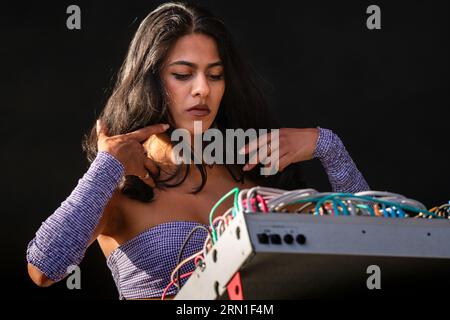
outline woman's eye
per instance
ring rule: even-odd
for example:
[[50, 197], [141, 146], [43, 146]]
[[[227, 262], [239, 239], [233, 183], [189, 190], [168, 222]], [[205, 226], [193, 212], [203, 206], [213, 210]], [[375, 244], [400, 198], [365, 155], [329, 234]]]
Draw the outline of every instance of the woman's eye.
[[222, 80], [223, 78], [223, 74], [218, 74], [220, 75], [210, 75], [210, 78], [215, 81]]
[[172, 73], [172, 74], [176, 79], [181, 80], [186, 80], [192, 75], [188, 74], [184, 74]]
[[[176, 79], [181, 80], [187, 80], [193, 75], [191, 74], [186, 74], [176, 73], [172, 73], [172, 74]], [[223, 74], [211, 74], [207, 76], [214, 81], [218, 81], [223, 79]]]

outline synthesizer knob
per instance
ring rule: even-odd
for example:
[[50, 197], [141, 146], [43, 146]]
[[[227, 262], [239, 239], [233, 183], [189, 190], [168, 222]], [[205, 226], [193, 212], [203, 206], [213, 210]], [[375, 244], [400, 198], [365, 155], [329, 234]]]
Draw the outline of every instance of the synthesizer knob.
[[297, 235], [296, 239], [297, 243], [301, 245], [305, 244], [306, 240], [306, 237], [302, 234], [298, 234], [300, 235]]
[[292, 244], [294, 240], [293, 236], [290, 234], [286, 234], [283, 239], [284, 239], [284, 242], [288, 244]]
[[276, 234], [271, 234], [270, 236], [270, 240], [272, 244], [281, 244], [281, 239], [280, 235]]
[[268, 244], [269, 242], [269, 238], [267, 234], [265, 233], [259, 233], [261, 234], [257, 234], [258, 241], [263, 244]]

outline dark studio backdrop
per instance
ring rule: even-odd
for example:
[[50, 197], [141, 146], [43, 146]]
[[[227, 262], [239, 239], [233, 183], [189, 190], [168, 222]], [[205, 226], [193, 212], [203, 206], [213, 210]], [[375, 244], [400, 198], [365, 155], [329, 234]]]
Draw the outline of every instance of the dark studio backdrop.
[[[396, 192], [423, 202], [428, 208], [450, 201], [448, 108], [449, 104], [449, 1], [392, 1], [388, 3], [377, 1], [198, 1], [224, 20], [244, 55], [265, 81], [265, 93], [284, 127], [328, 127], [339, 135], [372, 189]], [[94, 244], [88, 251], [81, 265], [83, 289], [68, 291], [64, 281], [46, 289], [37, 288], [27, 276], [25, 254], [26, 246], [40, 225], [70, 193], [87, 168], [87, 162], [81, 149], [81, 141], [105, 102], [115, 75], [123, 60], [132, 37], [142, 19], [162, 1], [125, 1], [114, 3], [106, 1], [47, 1], [24, 3], [7, 2], [0, 10], [1, 57], [2, 69], [1, 85], [2, 99], [1, 111], [2, 223], [2, 244], [1, 265], [3, 292], [13, 297], [66, 299], [79, 298], [118, 298], [116, 288], [98, 245]], [[322, 192], [330, 189], [325, 173], [317, 159], [303, 164], [305, 182]], [[381, 30], [368, 30], [366, 26], [366, 7], [375, 3], [381, 7]], [[81, 9], [81, 30], [68, 30], [66, 26], [66, 7], [76, 3]]]

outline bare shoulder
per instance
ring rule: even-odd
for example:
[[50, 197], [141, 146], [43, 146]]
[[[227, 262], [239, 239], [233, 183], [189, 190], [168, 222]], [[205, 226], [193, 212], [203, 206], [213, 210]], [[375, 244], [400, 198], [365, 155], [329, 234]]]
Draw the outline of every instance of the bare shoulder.
[[93, 235], [91, 239], [91, 243], [98, 239], [99, 244], [102, 249], [108, 242], [108, 235], [114, 234], [114, 229], [117, 223], [116, 222], [120, 216], [121, 212], [121, 202], [122, 196], [118, 190], [116, 190], [110, 199], [105, 207], [102, 215]]
[[151, 209], [152, 205], [134, 200], [128, 197], [117, 190], [114, 194], [106, 207], [99, 225], [99, 230], [95, 236], [106, 258], [119, 246], [147, 227], [149, 217], [152, 217], [148, 213]]

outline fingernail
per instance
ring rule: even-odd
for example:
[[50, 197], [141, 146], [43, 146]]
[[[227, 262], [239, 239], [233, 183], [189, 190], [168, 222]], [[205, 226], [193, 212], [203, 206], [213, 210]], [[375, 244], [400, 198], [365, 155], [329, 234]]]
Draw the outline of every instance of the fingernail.
[[164, 124], [163, 127], [164, 130], [167, 130], [169, 128], [169, 124]]

